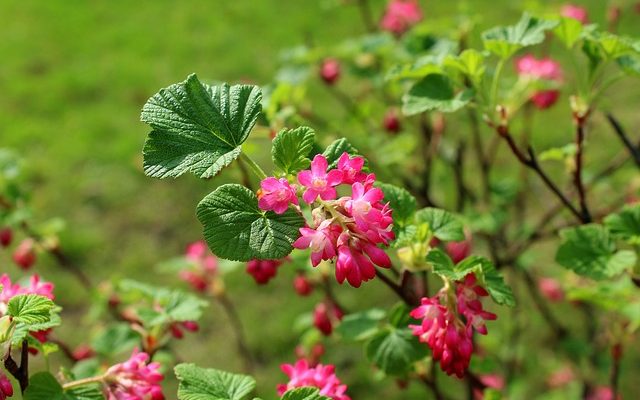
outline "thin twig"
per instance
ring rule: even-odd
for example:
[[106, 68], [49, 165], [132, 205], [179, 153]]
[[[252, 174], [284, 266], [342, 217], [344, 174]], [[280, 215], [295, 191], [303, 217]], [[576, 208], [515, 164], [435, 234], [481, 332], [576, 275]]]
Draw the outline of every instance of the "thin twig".
[[632, 157], [636, 165], [640, 168], [640, 146], [636, 146], [632, 143], [621, 124], [619, 122], [611, 113], [607, 113], [606, 116], [607, 119], [617, 135], [623, 143], [628, 150]]
[[580, 212], [582, 216], [582, 221], [586, 223], [591, 222], [592, 220], [586, 201], [586, 193], [583, 182], [582, 177], [583, 153], [584, 148], [585, 126], [586, 118], [582, 117], [576, 117], [576, 143], [575, 166], [573, 177], [574, 184], [577, 190], [580, 207]]
[[241, 320], [234, 305], [225, 294], [219, 294], [216, 298], [223, 308], [228, 317], [236, 339], [236, 344], [239, 352], [243, 360], [245, 370], [249, 373], [255, 371], [254, 359], [247, 343], [245, 336], [244, 328]]

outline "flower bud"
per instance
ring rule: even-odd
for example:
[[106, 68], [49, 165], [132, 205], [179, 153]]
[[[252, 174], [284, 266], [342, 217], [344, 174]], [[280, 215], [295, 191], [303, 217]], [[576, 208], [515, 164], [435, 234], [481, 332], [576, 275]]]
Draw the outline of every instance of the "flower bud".
[[313, 292], [313, 286], [304, 274], [298, 273], [294, 279], [293, 284], [296, 291], [298, 295], [303, 296], [307, 296]]
[[15, 250], [13, 254], [13, 261], [21, 268], [25, 270], [29, 269], [34, 264], [36, 260], [35, 243], [32, 239], [24, 239]]
[[394, 134], [400, 132], [402, 128], [398, 115], [397, 111], [393, 109], [389, 109], [386, 113], [384, 117], [383, 124], [384, 129], [388, 132]]
[[331, 85], [335, 84], [340, 77], [341, 73], [341, 67], [339, 61], [335, 59], [329, 58], [323, 61], [320, 70], [320, 77], [326, 84]]
[[0, 246], [5, 247], [7, 247], [11, 244], [13, 235], [12, 231], [9, 227], [5, 227], [5, 228], [0, 229]]

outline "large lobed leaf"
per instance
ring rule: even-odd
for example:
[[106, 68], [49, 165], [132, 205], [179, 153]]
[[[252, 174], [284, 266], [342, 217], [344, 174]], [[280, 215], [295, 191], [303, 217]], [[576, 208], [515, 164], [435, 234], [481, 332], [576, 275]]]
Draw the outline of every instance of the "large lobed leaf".
[[142, 110], [141, 119], [153, 128], [146, 141], [143, 150], [145, 174], [158, 178], [177, 177], [189, 171], [202, 178], [207, 178], [215, 175], [224, 167], [230, 164], [240, 153], [240, 146], [247, 138], [256, 121], [261, 110], [261, 91], [257, 86], [224, 84], [217, 86], [211, 86], [201, 83], [194, 73], [184, 81], [161, 90], [147, 101]]
[[625, 206], [620, 212], [609, 215], [604, 219], [604, 223], [614, 237], [620, 238], [631, 244], [640, 244], [640, 204], [631, 205]]
[[428, 224], [431, 231], [438, 239], [445, 241], [460, 241], [465, 239], [462, 222], [453, 214], [445, 210], [434, 208], [424, 208], [415, 213], [415, 220], [417, 224], [426, 223]]
[[44, 296], [32, 294], [14, 296], [9, 302], [7, 314], [11, 316], [15, 322], [28, 325], [41, 324], [45, 324], [51, 320], [51, 313], [55, 306], [52, 300]]
[[578, 274], [598, 280], [615, 276], [634, 265], [636, 261], [636, 256], [634, 252], [626, 250], [616, 251], [614, 242], [610, 234], [602, 225], [594, 224], [589, 224], [577, 227], [565, 229], [559, 233], [563, 241], [556, 253], [556, 261], [564, 267], [572, 270]]
[[405, 115], [413, 115], [428, 111], [435, 110], [443, 112], [454, 112], [465, 106], [473, 98], [473, 91], [469, 89], [456, 93], [451, 82], [447, 76], [439, 73], [433, 73], [426, 76], [415, 84], [402, 99], [403, 103], [402, 110]]
[[257, 196], [249, 189], [237, 184], [227, 184], [219, 187], [203, 199], [197, 207], [197, 216], [204, 228], [204, 236], [212, 252], [219, 257], [237, 261], [248, 261], [252, 259], [279, 259], [289, 254], [292, 249], [292, 244], [299, 236], [299, 230], [304, 224], [304, 219], [299, 213], [291, 208], [283, 214], [277, 214], [271, 211], [265, 212], [259, 209]]
[[525, 13], [517, 24], [510, 26], [503, 26], [495, 27], [483, 33], [482, 38], [485, 48], [495, 54], [504, 59], [508, 58], [521, 48], [538, 44], [544, 41], [546, 31], [554, 28], [559, 22], [535, 18]]
[[384, 372], [389, 375], [404, 375], [412, 369], [414, 363], [427, 356], [428, 352], [428, 347], [420, 343], [417, 337], [414, 336], [408, 328], [391, 328], [380, 332], [375, 336], [366, 344], [365, 351], [368, 359]]
[[179, 381], [178, 400], [241, 400], [246, 398], [248, 394], [254, 390], [256, 383], [252, 377], [244, 375], [231, 373], [214, 369], [207, 369], [198, 367], [193, 364], [180, 364], [175, 367], [175, 373]]
[[299, 171], [308, 168], [311, 162], [309, 158], [310, 153], [314, 144], [315, 134], [311, 128], [305, 127], [301, 127], [294, 129], [284, 129], [277, 134], [272, 143], [272, 158], [276, 166], [285, 173], [290, 174], [294, 174]]

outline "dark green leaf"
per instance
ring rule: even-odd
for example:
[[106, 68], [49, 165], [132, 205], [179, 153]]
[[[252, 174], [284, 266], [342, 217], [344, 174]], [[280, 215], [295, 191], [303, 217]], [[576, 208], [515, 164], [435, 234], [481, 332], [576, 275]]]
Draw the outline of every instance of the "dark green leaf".
[[214, 369], [206, 369], [198, 367], [193, 364], [180, 364], [175, 367], [175, 373], [179, 381], [178, 400], [241, 400], [246, 398], [255, 388], [255, 380], [249, 376], [231, 373]]
[[299, 171], [308, 168], [310, 164], [309, 155], [313, 146], [315, 138], [315, 133], [311, 128], [305, 127], [301, 127], [294, 129], [284, 129], [277, 134], [273, 141], [271, 154], [275, 165], [281, 170], [288, 174], [294, 174]]
[[256, 195], [248, 189], [240, 185], [234, 184], [227, 184], [219, 187], [201, 201], [197, 208], [197, 216], [204, 227], [204, 236], [212, 252], [219, 257], [231, 260], [246, 261], [253, 259], [279, 259], [289, 254], [292, 249], [292, 244], [299, 236], [299, 228], [304, 225], [304, 218], [291, 208], [283, 214], [279, 215], [271, 211], [265, 212], [259, 209]]
[[64, 395], [63, 388], [53, 375], [47, 372], [38, 372], [30, 377], [29, 385], [24, 394], [24, 400], [67, 400], [68, 398]]
[[443, 112], [455, 112], [467, 104], [473, 97], [473, 90], [464, 90], [456, 94], [452, 85], [448, 77], [442, 74], [433, 73], [428, 75], [411, 87], [408, 93], [403, 96], [403, 105], [402, 110], [405, 115], [414, 115], [426, 111], [435, 110]]
[[328, 162], [329, 168], [336, 168], [339, 157], [345, 152], [352, 156], [359, 154], [357, 150], [344, 138], [341, 138], [331, 143], [325, 150], [322, 154], [325, 156]]
[[129, 323], [118, 323], [109, 326], [92, 341], [92, 347], [97, 353], [107, 357], [130, 351], [139, 343], [139, 335], [131, 329]]
[[368, 359], [384, 372], [389, 375], [403, 375], [409, 372], [412, 368], [414, 363], [425, 357], [428, 353], [428, 348], [425, 344], [421, 344], [408, 328], [401, 329], [390, 329], [379, 333], [367, 343], [365, 349]]
[[207, 178], [215, 175], [224, 167], [230, 164], [240, 153], [240, 146], [247, 138], [261, 110], [261, 92], [258, 87], [246, 85], [230, 85], [211, 86], [202, 84], [193, 73], [183, 82], [169, 86], [150, 98], [143, 108], [141, 119], [153, 128], [146, 141], [143, 152], [145, 173], [150, 176], [160, 178], [177, 177], [189, 171], [202, 178]]
[[382, 190], [384, 194], [384, 201], [390, 203], [390, 206], [393, 211], [394, 226], [396, 224], [402, 226], [411, 221], [416, 210], [417, 203], [415, 198], [406, 190], [402, 188], [389, 184], [379, 182], [375, 185]]

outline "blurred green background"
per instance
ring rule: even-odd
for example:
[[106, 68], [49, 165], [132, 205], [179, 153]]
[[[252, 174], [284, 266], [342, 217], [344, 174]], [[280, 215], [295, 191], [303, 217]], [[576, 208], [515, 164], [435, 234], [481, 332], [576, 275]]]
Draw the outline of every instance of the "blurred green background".
[[[335, 6], [338, 1], [294, 0], [124, 1], [53, 1], [3, 0], [0, 4], [0, 146], [14, 148], [27, 160], [35, 212], [40, 218], [59, 216], [67, 221], [62, 245], [95, 281], [122, 275], [165, 284], [174, 283], [174, 277], [157, 275], [153, 268], [158, 262], [182, 253], [186, 243], [200, 238], [202, 232], [193, 212], [197, 202], [218, 183], [185, 176], [175, 181], [160, 181], [145, 177], [141, 168], [141, 149], [148, 129], [138, 119], [143, 102], [160, 88], [182, 80], [193, 71], [205, 80], [268, 83], [277, 71], [279, 51], [311, 39], [319, 47], [364, 32], [355, 5]], [[253, 281], [241, 272], [230, 277], [229, 286], [231, 297], [237, 300], [252, 348], [259, 349], [263, 367], [256, 373], [263, 396], [269, 398], [276, 383], [285, 379], [278, 369], [280, 362], [294, 360], [293, 347], [296, 337], [291, 327], [297, 314], [312, 308], [313, 299], [292, 302], [291, 271], [281, 271], [281, 276], [265, 288], [257, 289]], [[453, 1], [422, 1], [427, 21], [448, 19], [461, 10], [480, 18], [475, 35], [493, 24], [515, 22], [523, 9], [555, 11], [562, 2], [494, 0]], [[177, 345], [180, 358], [205, 366], [238, 371], [240, 367], [222, 312], [215, 304], [208, 309], [204, 331]], [[363, 360], [360, 346], [340, 344], [325, 361], [338, 363], [341, 377], [349, 384], [354, 398], [422, 398], [423, 388], [413, 387], [404, 394], [395, 390], [388, 380], [369, 385], [357, 376], [371, 373], [368, 368], [350, 369], [349, 360]], [[65, 319], [77, 322], [59, 329], [75, 343], [85, 341], [92, 331], [81, 316], [84, 310], [82, 289], [44, 257], [38, 268], [45, 278], [58, 283], [57, 297], [66, 310]], [[345, 290], [346, 303], [352, 310], [364, 306], [360, 299], [367, 299], [367, 304], [388, 304], [389, 299], [377, 294], [374, 283], [355, 293]], [[604, 22], [606, 6], [612, 2], [594, 0], [576, 2], [588, 6], [593, 22]], [[638, 15], [631, 12], [629, 0], [622, 18], [621, 33], [638, 33]], [[18, 272], [4, 253], [0, 257], [0, 272]], [[372, 1], [377, 14], [385, 1]]]

